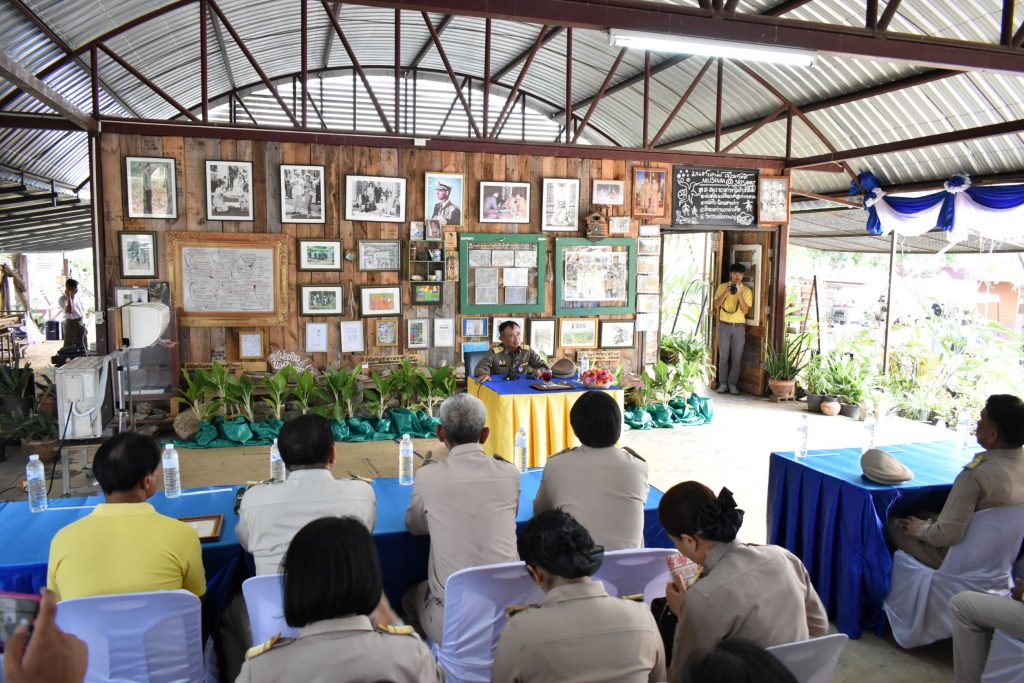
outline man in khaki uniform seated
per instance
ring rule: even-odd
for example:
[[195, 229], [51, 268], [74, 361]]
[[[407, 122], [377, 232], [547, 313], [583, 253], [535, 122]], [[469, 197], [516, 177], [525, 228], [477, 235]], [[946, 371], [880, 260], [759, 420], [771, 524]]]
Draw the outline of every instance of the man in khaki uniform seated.
[[542, 602], [512, 616], [501, 633], [492, 672], [492, 681], [524, 683], [558, 683], [569, 680], [616, 683], [643, 683], [666, 680], [664, 647], [653, 616], [644, 603], [609, 597], [600, 581], [592, 581], [590, 577], [601, 565], [604, 549], [594, 543], [589, 533], [571, 515], [554, 509], [537, 515], [527, 523], [519, 540], [519, 551], [529, 573], [546, 594]]
[[414, 535], [430, 534], [430, 551], [427, 581], [415, 586], [402, 598], [406, 619], [417, 626], [433, 643], [442, 643], [445, 583], [451, 574], [465, 568], [517, 560], [516, 541], [516, 520], [519, 492], [519, 473], [508, 461], [486, 455], [481, 445], [488, 437], [485, 408], [481, 400], [463, 392], [449, 398], [441, 405], [438, 438], [448, 449], [448, 456], [442, 461], [424, 465], [416, 475], [411, 501], [405, 516], [406, 527]]
[[1013, 638], [1024, 641], [1024, 582], [1017, 580], [1009, 598], [1000, 595], [971, 591], [962, 592], [952, 598], [950, 608], [953, 624], [954, 678], [955, 683], [977, 683], [981, 678], [986, 665], [993, 631], [998, 630]]
[[549, 457], [534, 504], [534, 515], [547, 510], [559, 509], [570, 514], [586, 528], [596, 543], [610, 551], [643, 547], [643, 515], [649, 489], [647, 463], [632, 450], [615, 447], [621, 433], [622, 415], [618, 403], [607, 393], [600, 391], [588, 391], [579, 398], [570, 410], [570, 423], [582, 446], [571, 448]]
[[932, 520], [916, 516], [888, 519], [887, 532], [892, 544], [932, 568], [940, 567], [949, 547], [961, 543], [975, 511], [1024, 504], [1024, 404], [1017, 396], [1003, 394], [989, 396], [975, 429], [978, 442], [986, 450], [975, 457], [957, 477], [941, 512]]
[[492, 374], [500, 374], [508, 376], [516, 376], [539, 369], [548, 367], [547, 362], [538, 354], [527, 346], [521, 344], [521, 333], [520, 326], [514, 322], [506, 320], [499, 327], [501, 344], [493, 347], [486, 354], [478, 363], [474, 372], [475, 378], [480, 381], [489, 381]]

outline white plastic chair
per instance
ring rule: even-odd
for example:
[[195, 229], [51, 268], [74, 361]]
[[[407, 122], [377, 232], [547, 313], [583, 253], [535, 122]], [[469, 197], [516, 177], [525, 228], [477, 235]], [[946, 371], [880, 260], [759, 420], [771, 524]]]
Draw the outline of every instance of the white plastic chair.
[[1024, 678], [1024, 642], [1001, 631], [996, 630], [993, 635], [981, 683], [1020, 683]]
[[278, 574], [253, 576], [242, 583], [242, 590], [249, 618], [253, 645], [260, 644], [277, 634], [287, 637], [295, 637], [299, 630], [290, 626], [285, 622], [283, 600], [283, 576]]
[[530, 577], [522, 561], [467, 568], [454, 573], [446, 581], [444, 611], [443, 644], [429, 643], [434, 656], [447, 673], [449, 683], [489, 683], [497, 642], [506, 621], [505, 610], [507, 606], [539, 603], [543, 598], [543, 594]]
[[962, 542], [950, 548], [941, 566], [937, 570], [924, 565], [903, 551], [897, 551], [894, 556], [890, 591], [884, 603], [884, 608], [890, 622], [895, 640], [906, 649], [952, 637], [952, 624], [948, 605], [954, 595], [966, 590], [1008, 593], [1011, 584], [1010, 571], [1024, 537], [1024, 505], [979, 510], [973, 517]]
[[667, 572], [666, 556], [675, 554], [677, 550], [662, 548], [644, 548], [613, 551], [606, 552], [601, 567], [591, 578], [596, 581], [601, 581], [610, 596], [630, 595], [644, 593], [652, 579]]
[[765, 648], [783, 663], [800, 683], [830, 683], [838, 660], [848, 640], [847, 635], [839, 633]]
[[177, 590], [89, 597], [66, 600], [59, 603], [56, 621], [61, 628], [86, 642], [89, 654], [86, 683], [128, 682], [151, 683], [202, 683], [205, 679], [201, 625], [200, 600], [190, 592]]

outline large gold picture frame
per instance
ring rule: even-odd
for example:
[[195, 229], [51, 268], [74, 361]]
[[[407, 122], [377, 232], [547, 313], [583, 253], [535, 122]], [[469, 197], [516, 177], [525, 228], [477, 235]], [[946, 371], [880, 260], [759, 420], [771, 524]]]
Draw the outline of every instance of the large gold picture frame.
[[287, 318], [287, 274], [289, 237], [280, 234], [249, 233], [168, 232], [166, 236], [169, 257], [168, 271], [181, 326], [204, 327], [232, 326], [237, 327], [282, 326]]

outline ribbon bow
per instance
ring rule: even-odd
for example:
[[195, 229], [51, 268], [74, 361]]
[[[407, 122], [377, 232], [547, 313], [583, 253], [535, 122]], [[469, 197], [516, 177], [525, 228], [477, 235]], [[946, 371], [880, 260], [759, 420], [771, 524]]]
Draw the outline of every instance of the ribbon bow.
[[744, 511], [737, 508], [732, 492], [723, 487], [716, 499], [707, 502], [702, 505], [698, 513], [701, 535], [713, 540], [725, 539], [730, 541], [734, 538], [742, 523]]

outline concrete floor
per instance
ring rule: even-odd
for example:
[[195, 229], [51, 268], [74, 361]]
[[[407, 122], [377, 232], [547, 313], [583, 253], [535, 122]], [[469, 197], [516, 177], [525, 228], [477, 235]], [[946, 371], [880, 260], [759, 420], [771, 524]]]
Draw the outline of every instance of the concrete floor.
[[[777, 403], [747, 395], [714, 395], [715, 418], [710, 425], [623, 433], [622, 441], [649, 460], [651, 483], [662, 491], [681, 481], [695, 479], [716, 490], [727, 485], [746, 512], [740, 539], [747, 542], [764, 543], [766, 539], [766, 514], [769, 453], [774, 450], [793, 450], [799, 417], [807, 412], [803, 403]], [[952, 680], [952, 657], [950, 640], [905, 652], [887, 635], [883, 638], [867, 633], [860, 640], [850, 641], [839, 662], [834, 681], [865, 683], [935, 683]], [[831, 448], [863, 443], [863, 424], [846, 418], [810, 414], [810, 448]], [[949, 439], [954, 435], [946, 430], [897, 418], [888, 418], [879, 425], [878, 444]], [[345, 453], [359, 460], [393, 464], [395, 446], [390, 441], [370, 444], [339, 445], [340, 452], [359, 447], [359, 453]], [[7, 461], [0, 463], [0, 490], [24, 477], [24, 460], [15, 449], [9, 449]], [[248, 463], [259, 478], [266, 464], [265, 446], [231, 450], [246, 451], [230, 457]], [[219, 480], [203, 481], [183, 453], [183, 469], [200, 478], [186, 481], [186, 485], [233, 483]], [[436, 441], [417, 440], [416, 451], [444, 450]], [[24, 499], [17, 491], [0, 494], [0, 500]], [[200, 453], [211, 455], [219, 451], [189, 452], [198, 464]], [[380, 474], [394, 476], [382, 466]], [[336, 474], [344, 474], [345, 468], [336, 469]], [[220, 451], [225, 461], [230, 454]], [[207, 474], [216, 479], [215, 470]]]

